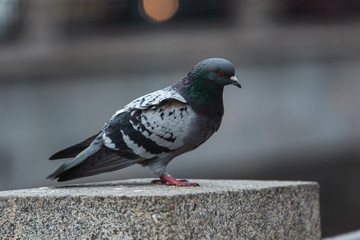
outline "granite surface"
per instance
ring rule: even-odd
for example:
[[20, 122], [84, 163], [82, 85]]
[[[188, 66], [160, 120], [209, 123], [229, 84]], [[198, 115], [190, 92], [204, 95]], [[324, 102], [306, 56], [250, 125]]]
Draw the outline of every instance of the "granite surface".
[[321, 239], [318, 183], [310, 182], [225, 180], [192, 180], [199, 183], [201, 187], [177, 187], [158, 184], [150, 184], [151, 179], [134, 179], [130, 180], [92, 184], [72, 185], [8, 191], [0, 192], [0, 239], [153, 239]]

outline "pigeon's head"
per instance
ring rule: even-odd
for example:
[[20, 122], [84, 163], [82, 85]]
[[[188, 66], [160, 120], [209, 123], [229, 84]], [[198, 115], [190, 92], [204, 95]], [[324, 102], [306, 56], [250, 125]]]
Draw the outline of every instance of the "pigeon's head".
[[200, 78], [210, 81], [209, 84], [214, 84], [223, 87], [223, 86], [231, 84], [241, 88], [241, 86], [237, 79], [235, 75], [235, 71], [234, 67], [230, 61], [220, 58], [209, 58], [199, 63], [192, 69], [191, 73], [194, 78]]

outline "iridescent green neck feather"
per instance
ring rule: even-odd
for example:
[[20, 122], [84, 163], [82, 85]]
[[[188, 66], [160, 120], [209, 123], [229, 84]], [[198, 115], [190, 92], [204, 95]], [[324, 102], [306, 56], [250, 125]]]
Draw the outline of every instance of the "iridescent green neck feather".
[[193, 71], [188, 77], [188, 82], [185, 83], [185, 90], [186, 94], [191, 100], [195, 104], [209, 104], [211, 105], [218, 102], [220, 99], [222, 103], [223, 86], [220, 86], [206, 78], [206, 74], [203, 69], [199, 68]]
[[177, 84], [179, 91], [193, 109], [200, 114], [217, 119], [222, 117], [224, 109], [223, 106], [223, 86], [219, 85], [216, 83], [208, 79], [205, 71], [201, 68], [197, 68], [192, 70], [187, 77]]

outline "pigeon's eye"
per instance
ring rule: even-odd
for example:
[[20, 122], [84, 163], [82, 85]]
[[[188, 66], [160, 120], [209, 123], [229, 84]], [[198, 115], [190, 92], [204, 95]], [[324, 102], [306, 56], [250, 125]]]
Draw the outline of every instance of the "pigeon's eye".
[[222, 70], [218, 70], [218, 74], [221, 75], [223, 75], [224, 74]]

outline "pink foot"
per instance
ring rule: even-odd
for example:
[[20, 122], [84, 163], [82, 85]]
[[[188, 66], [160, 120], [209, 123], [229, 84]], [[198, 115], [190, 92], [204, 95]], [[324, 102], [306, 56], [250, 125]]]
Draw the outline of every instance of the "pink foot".
[[159, 180], [153, 180], [152, 183], [160, 183], [169, 185], [182, 186], [199, 186], [199, 184], [195, 183], [189, 182], [186, 180], [178, 180], [174, 178], [170, 175], [162, 175]]

